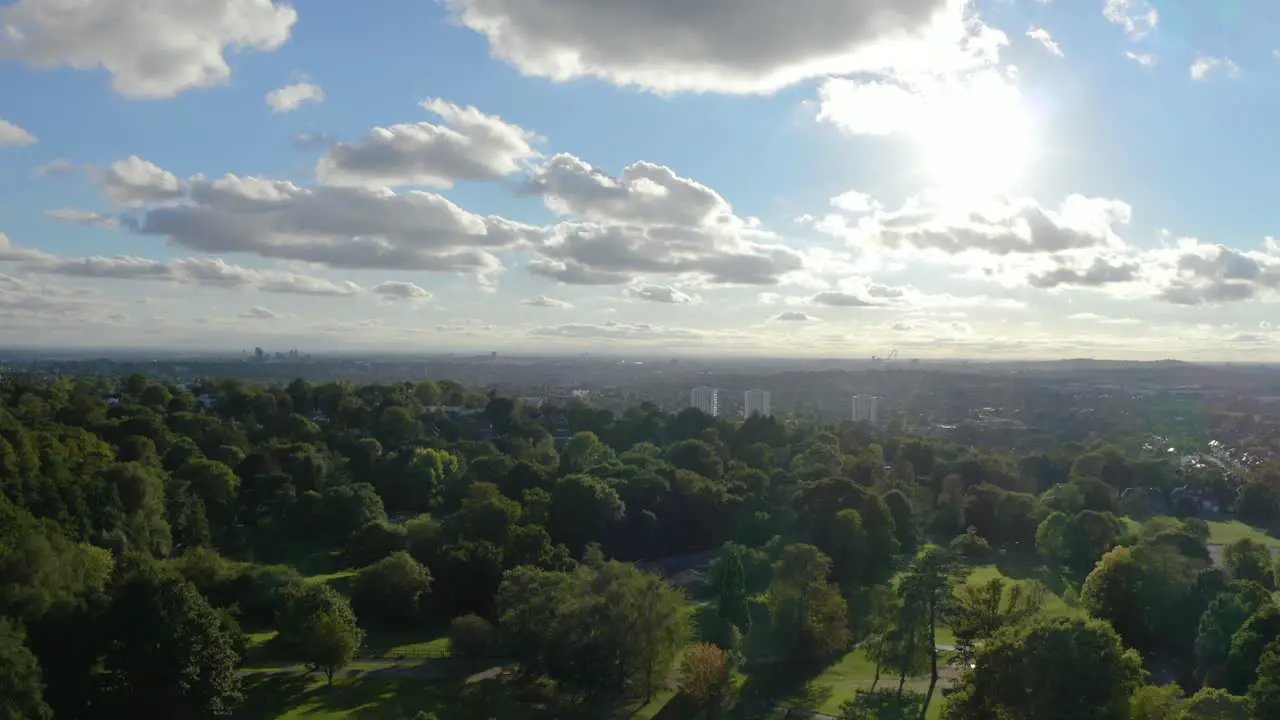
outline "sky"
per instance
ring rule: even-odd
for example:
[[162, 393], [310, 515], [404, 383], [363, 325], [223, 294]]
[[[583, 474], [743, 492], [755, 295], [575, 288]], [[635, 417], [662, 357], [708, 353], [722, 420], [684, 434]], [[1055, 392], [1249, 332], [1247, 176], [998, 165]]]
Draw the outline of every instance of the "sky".
[[333, 350], [867, 357], [898, 351], [900, 357], [1280, 360], [1280, 240], [1274, 212], [1280, 90], [1280, 3], [1254, 0], [398, 0], [287, 3], [270, 0], [0, 0], [0, 347]]

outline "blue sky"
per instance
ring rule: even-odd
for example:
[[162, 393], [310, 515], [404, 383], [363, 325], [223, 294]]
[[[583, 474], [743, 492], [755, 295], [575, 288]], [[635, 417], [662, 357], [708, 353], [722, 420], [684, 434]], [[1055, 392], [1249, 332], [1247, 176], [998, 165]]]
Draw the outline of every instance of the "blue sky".
[[1280, 8], [1263, 2], [1166, 0], [797, 0], [785, 6], [763, 0], [406, 0], [288, 5], [270, 0], [0, 1], [0, 344], [25, 346], [438, 351], [470, 350], [862, 356], [897, 348], [904, 357], [1094, 357], [1280, 360], [1280, 248], [1271, 208], [1280, 43], [1271, 36]]

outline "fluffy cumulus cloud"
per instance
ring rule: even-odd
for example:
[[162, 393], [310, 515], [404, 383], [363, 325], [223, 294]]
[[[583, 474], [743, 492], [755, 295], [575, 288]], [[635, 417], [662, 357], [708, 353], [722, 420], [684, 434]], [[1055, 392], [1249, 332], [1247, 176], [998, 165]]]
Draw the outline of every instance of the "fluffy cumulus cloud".
[[432, 298], [432, 293], [411, 282], [395, 281], [386, 281], [373, 288], [373, 292], [384, 300], [394, 302], [414, 302], [426, 300]]
[[810, 78], [896, 66], [956, 62], [955, 40], [966, 33], [967, 0], [860, 0], [856, 2], [802, 0], [781, 4], [767, 0], [704, 0], [700, 2], [638, 2], [626, 0], [444, 0], [460, 23], [485, 36], [495, 54], [526, 74], [564, 80], [588, 76], [662, 92], [701, 91], [744, 93], [769, 92]]
[[273, 0], [77, 0], [70, 5], [65, 0], [18, 0], [0, 7], [0, 60], [15, 60], [40, 69], [66, 67], [83, 70], [101, 68], [110, 73], [113, 89], [130, 98], [168, 98], [186, 89], [224, 83], [232, 73], [226, 59], [227, 49], [273, 51], [287, 42], [298, 15], [291, 5]]
[[118, 207], [126, 208], [165, 204], [182, 199], [187, 191], [187, 186], [172, 173], [135, 155], [124, 160], [118, 161], [105, 168], [88, 168], [92, 180], [107, 196], [112, 203]]
[[549, 210], [574, 219], [557, 225], [538, 249], [540, 256], [529, 263], [531, 272], [569, 284], [604, 285], [630, 283], [637, 275], [656, 274], [683, 276], [689, 281], [719, 284], [769, 285], [778, 283], [783, 275], [802, 269], [805, 259], [760, 227], [757, 220], [737, 217], [728, 202], [713, 190], [660, 165], [636, 162], [615, 179], [573, 156], [557, 155], [533, 173], [527, 189], [542, 196]]
[[469, 106], [464, 108], [439, 99], [422, 102], [423, 107], [443, 120], [443, 125], [426, 122], [377, 127], [356, 142], [332, 144], [318, 163], [316, 175], [321, 182], [338, 185], [405, 186], [424, 185], [448, 189], [457, 180], [493, 180], [522, 170], [527, 162], [539, 156], [532, 144], [539, 140], [533, 133]]
[[229, 175], [213, 180], [197, 176], [187, 181], [188, 195], [183, 203], [148, 208], [127, 220], [127, 227], [141, 235], [162, 237], [174, 244], [208, 254], [238, 253], [279, 260], [296, 260], [339, 268], [444, 271], [483, 276], [502, 270], [502, 264], [493, 252], [539, 241], [543, 230], [497, 217], [471, 214], [440, 195], [419, 191], [396, 192], [385, 188], [315, 186], [304, 188], [287, 181]]
[[0, 148], [7, 147], [19, 147], [31, 145], [37, 143], [37, 138], [32, 133], [5, 119], [0, 116]]
[[528, 298], [521, 301], [521, 304], [533, 307], [537, 307], [555, 309], [570, 309], [574, 307], [571, 303], [561, 300], [541, 295], [533, 298]]
[[913, 198], [897, 210], [876, 212], [861, 216], [851, 223], [841, 218], [829, 218], [816, 224], [818, 228], [843, 237], [862, 251], [927, 252], [939, 256], [956, 256], [976, 253], [999, 256], [1015, 254], [1053, 253], [1066, 251], [1121, 246], [1123, 242], [1115, 231], [1115, 226], [1127, 224], [1131, 220], [1132, 207], [1119, 200], [1070, 195], [1057, 209], [1047, 209], [1030, 199], [999, 198], [979, 203], [955, 203], [923, 197]]
[[1213, 304], [1273, 297], [1280, 293], [1280, 244], [1268, 237], [1266, 251], [1247, 251], [1220, 245], [1211, 245], [1192, 239], [1181, 240], [1175, 249], [1153, 253], [1158, 264], [1153, 273], [1158, 288], [1158, 299], [1181, 305]]
[[290, 112], [299, 108], [305, 103], [321, 103], [325, 97], [323, 89], [317, 84], [307, 81], [301, 81], [280, 87], [268, 93], [265, 98], [267, 105], [276, 113]]
[[814, 322], [818, 319], [802, 311], [783, 311], [772, 319], [779, 322]]

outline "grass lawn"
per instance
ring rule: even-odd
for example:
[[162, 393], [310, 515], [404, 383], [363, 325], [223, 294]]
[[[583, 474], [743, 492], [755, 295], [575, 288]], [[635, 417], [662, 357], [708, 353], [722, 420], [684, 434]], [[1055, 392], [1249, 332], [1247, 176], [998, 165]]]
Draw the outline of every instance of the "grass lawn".
[[[973, 568], [965, 580], [965, 584], [971, 586], [984, 584], [996, 578], [1002, 579], [1008, 584], [1023, 584], [1031, 581], [1035, 578], [1015, 578], [1003, 573], [1000, 568], [994, 565], [987, 565]], [[1082, 617], [1086, 614], [1081, 608], [1068, 605], [1062, 598], [1051, 590], [1047, 590], [1043, 610], [1043, 614], [1048, 617]], [[952, 630], [948, 627], [943, 626], [938, 628], [937, 637], [937, 643], [944, 645], [953, 645], [955, 640]]]
[[631, 700], [603, 710], [598, 708], [556, 706], [542, 688], [499, 679], [492, 670], [469, 678], [433, 679], [413, 672], [364, 669], [357, 663], [337, 676], [332, 687], [328, 687], [323, 676], [294, 673], [260, 674], [245, 679], [245, 702], [235, 716], [240, 720], [293, 719], [324, 720], [354, 719], [363, 720], [412, 720], [419, 711], [433, 712], [445, 720], [617, 720], [622, 718], [646, 720], [659, 716], [673, 695], [669, 692], [658, 695], [647, 706]]
[[1280, 540], [1259, 529], [1253, 527], [1239, 521], [1211, 521], [1207, 523], [1210, 529], [1209, 544], [1227, 545], [1242, 539], [1248, 538], [1272, 548], [1280, 548]]
[[[853, 698], [857, 691], [870, 688], [875, 680], [875, 665], [867, 657], [865, 650], [857, 649], [835, 663], [823, 669], [807, 669], [792, 663], [775, 663], [753, 667], [740, 677], [740, 699], [744, 708], [758, 709], [773, 706], [837, 715], [843, 702]], [[940, 668], [942, 673], [928, 717], [936, 718], [940, 712], [941, 700], [940, 690], [954, 680], [954, 672], [949, 668]], [[905, 688], [923, 693], [928, 689], [928, 676], [908, 679]], [[881, 676], [878, 688], [897, 688], [897, 677]], [[735, 713], [734, 717], [748, 717], [741, 713]]]
[[361, 657], [389, 659], [421, 659], [449, 657], [448, 638], [440, 632], [425, 631], [421, 633], [399, 633], [393, 634], [369, 632], [360, 653]]

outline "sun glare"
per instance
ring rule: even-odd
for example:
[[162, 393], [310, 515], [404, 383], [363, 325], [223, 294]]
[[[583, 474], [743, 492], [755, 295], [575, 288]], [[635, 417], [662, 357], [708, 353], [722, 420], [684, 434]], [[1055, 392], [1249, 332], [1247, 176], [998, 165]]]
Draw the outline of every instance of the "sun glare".
[[921, 161], [921, 170], [935, 189], [947, 195], [967, 197], [982, 197], [1014, 191], [1024, 178], [1037, 151], [1033, 117], [1017, 89], [999, 77], [991, 76], [940, 93], [931, 99], [912, 133]]

